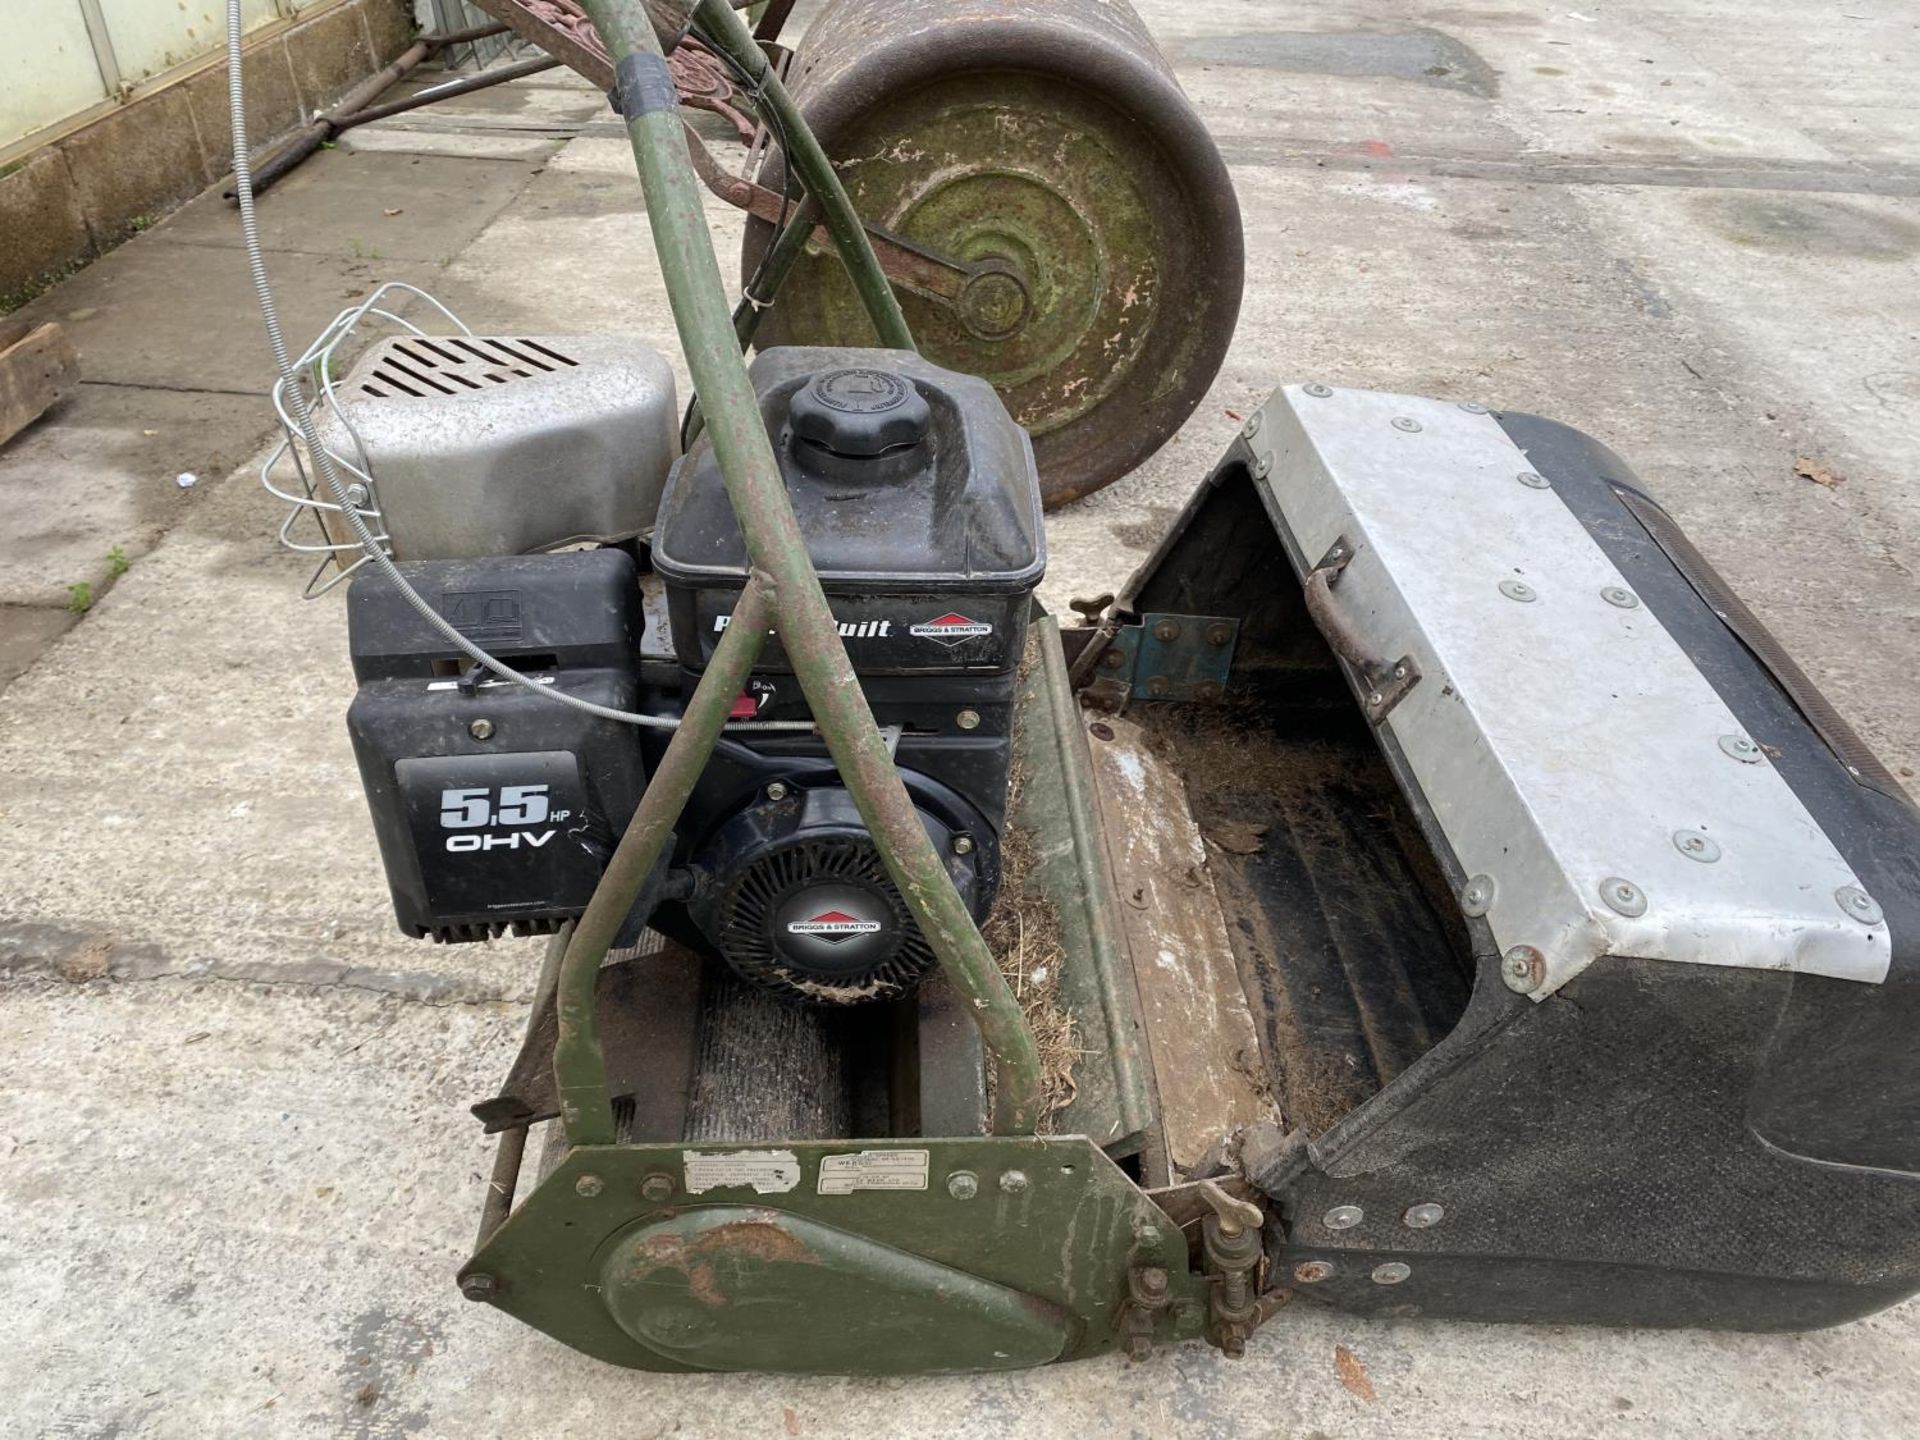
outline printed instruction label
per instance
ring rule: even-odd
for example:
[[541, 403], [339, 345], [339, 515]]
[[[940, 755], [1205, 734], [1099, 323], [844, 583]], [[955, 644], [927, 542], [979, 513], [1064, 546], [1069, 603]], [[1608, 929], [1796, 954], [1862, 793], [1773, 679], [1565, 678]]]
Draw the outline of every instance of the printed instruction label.
[[715, 1189], [750, 1188], [759, 1194], [785, 1193], [796, 1189], [800, 1183], [801, 1165], [792, 1150], [743, 1150], [723, 1153], [683, 1152], [685, 1191], [697, 1195]]
[[923, 1191], [927, 1189], [931, 1152], [923, 1149], [863, 1150], [865, 1151], [822, 1157], [817, 1186], [818, 1195], [843, 1195], [866, 1190]]

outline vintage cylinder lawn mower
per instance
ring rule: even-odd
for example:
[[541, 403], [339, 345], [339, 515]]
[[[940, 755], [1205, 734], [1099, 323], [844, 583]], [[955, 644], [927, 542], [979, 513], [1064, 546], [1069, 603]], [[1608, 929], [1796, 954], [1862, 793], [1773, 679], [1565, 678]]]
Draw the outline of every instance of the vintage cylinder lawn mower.
[[[1469, 403], [1290, 384], [1251, 418], [1141, 570], [1065, 628], [1034, 601], [1046, 557], [1038, 451], [993, 381], [915, 351], [907, 319], [808, 120], [726, 0], [593, 0], [699, 406], [683, 426], [665, 361], [621, 337], [406, 335], [372, 347], [341, 383], [281, 355], [284, 403], [331, 545], [351, 544], [352, 734], [401, 928], [439, 942], [549, 936], [523, 1049], [498, 1093], [474, 1108], [499, 1149], [462, 1292], [606, 1362], [654, 1371], [938, 1372], [1022, 1367], [1201, 1338], [1234, 1355], [1288, 1304], [1476, 1320], [1794, 1329], [1859, 1317], [1920, 1289], [1920, 822], [1906, 797], [1613, 455], [1574, 429]], [[758, 281], [792, 270], [820, 224], [844, 272], [749, 365], [724, 295], [664, 56], [691, 28], [742, 77], [797, 192]], [[987, 275], [1026, 192], [986, 177], [957, 186], [943, 232]], [[849, 0], [819, 22], [840, 57], [809, 82], [839, 96], [864, 34], [891, 45], [886, 8]], [[973, 125], [978, 92], [928, 73], [910, 108], [927, 138]], [[1110, 405], [1091, 447], [1137, 453]]]

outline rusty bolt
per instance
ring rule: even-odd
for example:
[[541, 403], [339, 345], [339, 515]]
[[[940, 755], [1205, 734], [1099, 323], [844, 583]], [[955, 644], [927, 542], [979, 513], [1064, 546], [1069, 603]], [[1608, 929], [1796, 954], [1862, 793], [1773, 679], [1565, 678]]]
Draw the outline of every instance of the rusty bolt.
[[1181, 630], [1177, 622], [1171, 619], [1163, 619], [1154, 626], [1154, 637], [1164, 643], [1170, 643], [1180, 638]]
[[1089, 732], [1096, 738], [1101, 740], [1110, 741], [1115, 738], [1115, 732], [1109, 724], [1096, 721], [1089, 726]]
[[658, 1172], [645, 1177], [640, 1186], [640, 1193], [645, 1200], [654, 1203], [661, 1203], [671, 1198], [675, 1191], [675, 1183], [671, 1176]]
[[1164, 1268], [1156, 1266], [1147, 1266], [1138, 1271], [1137, 1275], [1139, 1290], [1145, 1298], [1158, 1298], [1164, 1296], [1169, 1289], [1169, 1276]]
[[1244, 1359], [1246, 1344], [1246, 1331], [1243, 1325], [1236, 1323], [1228, 1323], [1219, 1328], [1219, 1347], [1227, 1359]]
[[1150, 695], [1156, 697], [1164, 697], [1170, 689], [1170, 683], [1167, 677], [1163, 675], [1150, 676], [1147, 682], [1147, 688]]
[[463, 1277], [459, 1283], [460, 1291], [467, 1300], [478, 1302], [491, 1301], [497, 1290], [497, 1282], [491, 1274], [476, 1272]]
[[476, 740], [484, 741], [492, 737], [496, 730], [491, 720], [482, 717], [472, 721], [468, 727], [470, 735]]
[[1334, 1266], [1329, 1262], [1318, 1260], [1304, 1261], [1295, 1267], [1294, 1277], [1297, 1282], [1308, 1284], [1318, 1283], [1330, 1278], [1334, 1273]]
[[1150, 1336], [1137, 1334], [1128, 1337], [1126, 1344], [1126, 1352], [1129, 1362], [1142, 1363], [1151, 1357], [1153, 1344]]
[[584, 1198], [594, 1198], [601, 1194], [605, 1188], [604, 1181], [598, 1176], [590, 1173], [581, 1175], [576, 1181], [575, 1188], [577, 1194]]
[[1126, 657], [1120, 649], [1110, 648], [1102, 655], [1101, 663], [1106, 669], [1121, 669], [1126, 664]]
[[1216, 621], [1208, 626], [1205, 637], [1208, 644], [1216, 648], [1227, 646], [1233, 638], [1233, 627], [1226, 621]]

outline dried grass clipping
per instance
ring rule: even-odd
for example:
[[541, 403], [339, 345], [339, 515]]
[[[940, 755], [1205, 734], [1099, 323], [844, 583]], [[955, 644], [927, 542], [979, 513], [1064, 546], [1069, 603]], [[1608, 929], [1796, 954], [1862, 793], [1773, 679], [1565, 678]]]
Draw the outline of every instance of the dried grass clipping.
[[[1043, 1073], [1043, 1105], [1037, 1133], [1053, 1133], [1053, 1118], [1075, 1098], [1074, 1064], [1078, 1054], [1073, 1017], [1060, 1002], [1060, 976], [1068, 955], [1061, 938], [1060, 916], [1039, 881], [1039, 854], [1032, 834], [1017, 818], [1028, 772], [1017, 756], [1010, 769], [1006, 822], [1001, 839], [1001, 884], [995, 905], [982, 927], [982, 935], [1023, 1011], [1036, 1042]], [[1037, 661], [1035, 642], [1031, 635], [1018, 672], [1023, 683]], [[1016, 728], [1021, 718], [1016, 707]]]

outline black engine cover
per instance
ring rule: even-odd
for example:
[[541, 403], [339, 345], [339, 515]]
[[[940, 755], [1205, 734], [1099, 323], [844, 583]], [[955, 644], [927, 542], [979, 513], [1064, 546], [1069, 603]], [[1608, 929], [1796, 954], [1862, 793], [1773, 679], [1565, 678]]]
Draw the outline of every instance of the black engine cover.
[[[839, 1004], [881, 999], [907, 991], [935, 966], [935, 957], [889, 875], [849, 795], [835, 784], [805, 789], [777, 781], [778, 799], [767, 798], [736, 815], [699, 849], [693, 917], [737, 972], [756, 983], [814, 1001]], [[963, 897], [973, 906], [981, 893], [980, 854], [971, 835], [922, 808], [921, 818]]]
[[[359, 690], [347, 718], [400, 927], [409, 935], [455, 942], [546, 931], [582, 912], [645, 786], [641, 747], [632, 727], [557, 705], [517, 685], [469, 672], [469, 663], [375, 570], [356, 580], [349, 596], [349, 633]], [[471, 639], [555, 690], [620, 711], [636, 707], [641, 620], [635, 565], [622, 551], [603, 550], [571, 554], [405, 564], [400, 568], [417, 590]]]

